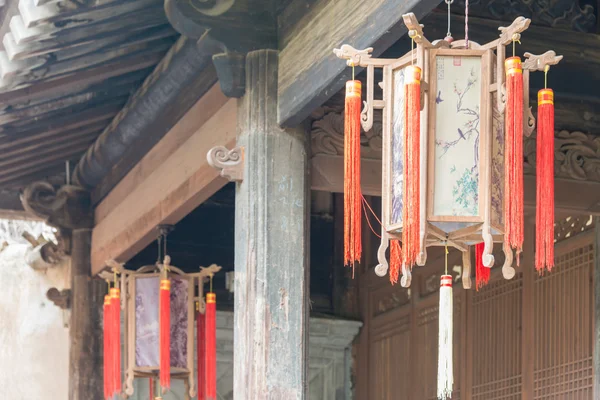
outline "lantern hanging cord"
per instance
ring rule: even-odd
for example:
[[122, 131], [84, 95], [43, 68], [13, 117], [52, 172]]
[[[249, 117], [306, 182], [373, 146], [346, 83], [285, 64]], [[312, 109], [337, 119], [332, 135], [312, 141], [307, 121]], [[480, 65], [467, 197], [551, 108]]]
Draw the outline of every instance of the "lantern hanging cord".
[[162, 262], [161, 252], [162, 246], [162, 234], [160, 234], [157, 239], [157, 246], [158, 250], [157, 255], [157, 264], [161, 264]]
[[465, 48], [468, 49], [469, 47], [468, 28], [468, 17], [469, 5], [469, 1], [467, 0], [465, 0]]
[[447, 241], [445, 241], [445, 275], [449, 274], [448, 273], [448, 254], [449, 254]]
[[521, 37], [519, 33], [515, 33], [512, 37], [513, 51], [513, 57], [515, 57], [516, 53], [516, 45], [517, 41], [521, 45], [520, 38]]
[[415, 63], [415, 59], [416, 57], [414, 49], [415, 38], [419, 37], [418, 33], [414, 30], [410, 30], [408, 33], [410, 38], [411, 38], [411, 65], [414, 65]]
[[361, 194], [363, 205], [363, 210], [368, 224], [371, 230], [375, 236], [381, 239], [381, 236], [378, 234], [376, 232], [373, 228], [368, 214], [367, 211], [367, 207], [377, 222], [381, 225], [381, 222], [367, 201], [362, 194]]
[[116, 288], [117, 287], [118, 277], [118, 272], [116, 268], [113, 268], [114, 285], [112, 285]]
[[451, 4], [452, 4], [454, 0], [445, 0], [446, 3], [448, 7], [447, 17], [448, 27], [447, 33], [447, 37], [451, 37]]
[[215, 276], [211, 273], [209, 276], [209, 290], [212, 294], [213, 290], [213, 276]]
[[550, 67], [551, 66], [547, 65], [544, 68], [544, 88], [547, 89], [547, 78]]

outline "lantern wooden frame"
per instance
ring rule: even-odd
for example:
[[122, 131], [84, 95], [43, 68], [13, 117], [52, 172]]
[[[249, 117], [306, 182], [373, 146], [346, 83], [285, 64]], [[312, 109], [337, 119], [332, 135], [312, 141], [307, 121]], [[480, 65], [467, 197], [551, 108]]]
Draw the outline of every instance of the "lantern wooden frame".
[[[127, 398], [134, 394], [133, 380], [137, 378], [155, 378], [158, 382], [159, 374], [159, 366], [153, 367], [140, 367], [136, 365], [136, 287], [137, 279], [144, 278], [155, 278], [160, 279], [161, 272], [166, 269], [169, 277], [176, 277], [187, 281], [187, 355], [185, 368], [171, 366], [171, 378], [184, 381], [185, 389], [185, 399], [189, 400], [197, 394], [195, 378], [195, 372], [196, 366], [194, 362], [195, 348], [195, 305], [199, 304], [199, 311], [204, 314], [206, 305], [204, 299], [203, 286], [213, 275], [220, 271], [221, 267], [214, 264], [205, 268], [200, 266], [200, 271], [195, 273], [186, 273], [174, 266], [170, 265], [170, 257], [166, 256], [163, 264], [159, 264], [144, 266], [135, 271], [125, 269], [123, 264], [110, 260], [107, 265], [120, 274], [119, 283], [122, 295], [121, 300], [122, 317], [124, 322], [122, 336], [124, 345], [123, 354], [123, 362], [124, 380], [122, 397]], [[111, 276], [107, 273], [105, 277], [111, 281]], [[157, 286], [157, 299], [158, 297], [158, 284]]]
[[[389, 269], [386, 254], [391, 239], [401, 239], [402, 223], [391, 221], [392, 211], [393, 185], [392, 178], [394, 106], [394, 73], [413, 63], [422, 69], [421, 96], [421, 133], [420, 220], [420, 251], [417, 261], [417, 265], [424, 265], [427, 257], [426, 247], [449, 245], [463, 252], [463, 287], [471, 288], [471, 278], [470, 245], [484, 241], [483, 264], [490, 268], [494, 265], [493, 242], [503, 242], [502, 212], [492, 213], [492, 134], [494, 115], [504, 118], [505, 98], [506, 92], [504, 66], [506, 47], [520, 38], [520, 34], [529, 27], [530, 19], [517, 17], [509, 27], [499, 27], [500, 34], [498, 39], [483, 45], [470, 41], [467, 49], [465, 40], [449, 42], [443, 39], [431, 42], [424, 37], [423, 28], [413, 13], [403, 15], [403, 19], [417, 47], [398, 59], [371, 58], [372, 48], [358, 50], [346, 44], [333, 51], [340, 58], [347, 60], [348, 65], [366, 67], [366, 100], [360, 117], [363, 131], [368, 131], [373, 127], [373, 110], [382, 110], [383, 115], [382, 186], [382, 216], [381, 244], [378, 251], [378, 265], [375, 269], [377, 275], [384, 276]], [[477, 215], [464, 216], [448, 215], [436, 215], [434, 208], [435, 163], [436, 81], [436, 61], [439, 56], [475, 57], [480, 59], [481, 78], [480, 82], [478, 200]], [[525, 53], [523, 65], [524, 107], [524, 134], [528, 136], [534, 131], [535, 119], [529, 106], [529, 71], [543, 71], [546, 66], [556, 64], [563, 58], [552, 51], [539, 55]], [[515, 275], [512, 251], [509, 246], [503, 246], [505, 261], [501, 271], [507, 280]], [[384, 91], [381, 99], [374, 99], [374, 68], [382, 68], [383, 80], [377, 84]], [[411, 269], [403, 264], [401, 284], [404, 288], [411, 285]], [[444, 223], [463, 224], [460, 228], [445, 230], [437, 226]]]

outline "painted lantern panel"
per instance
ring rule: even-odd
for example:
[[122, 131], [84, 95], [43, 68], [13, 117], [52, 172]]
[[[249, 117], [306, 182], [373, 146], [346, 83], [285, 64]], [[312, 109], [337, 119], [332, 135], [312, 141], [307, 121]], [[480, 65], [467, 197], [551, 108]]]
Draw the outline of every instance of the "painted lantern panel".
[[479, 160], [481, 77], [481, 57], [449, 56], [436, 56], [436, 85], [435, 118], [434, 181], [433, 216], [454, 216], [458, 217], [479, 215]]
[[404, 93], [405, 71], [404, 67], [393, 71], [393, 100], [392, 137], [392, 148], [391, 157], [392, 165], [391, 172], [392, 206], [390, 222], [393, 225], [402, 223], [403, 199], [402, 195], [403, 189], [403, 179], [404, 131]]
[[[137, 367], [144, 367], [157, 368], [159, 364], [159, 276], [136, 278], [135, 310], [136, 326], [136, 340], [135, 347]], [[188, 280], [174, 276], [171, 280], [171, 367], [187, 368], [187, 361], [188, 287]]]

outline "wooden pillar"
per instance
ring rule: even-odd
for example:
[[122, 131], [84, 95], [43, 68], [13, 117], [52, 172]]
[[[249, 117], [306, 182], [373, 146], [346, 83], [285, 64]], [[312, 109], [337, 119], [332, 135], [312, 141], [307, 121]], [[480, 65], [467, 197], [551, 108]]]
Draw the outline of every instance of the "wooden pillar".
[[92, 280], [90, 275], [91, 271], [91, 229], [74, 229], [72, 233], [71, 272], [71, 292], [72, 296], [71, 307], [69, 369], [69, 400], [103, 399], [103, 368], [102, 349], [103, 343], [102, 322], [102, 307], [106, 286], [101, 280]]
[[593, 358], [594, 375], [593, 386], [593, 399], [600, 399], [600, 217], [595, 217], [595, 238], [594, 243], [595, 247], [594, 262], [593, 287], [594, 307], [594, 335]]
[[307, 137], [304, 129], [284, 130], [277, 125], [277, 84], [278, 52], [273, 50], [260, 50], [248, 53], [246, 61], [246, 94], [238, 103], [238, 145], [244, 147], [244, 179], [236, 188], [235, 252], [234, 391], [236, 398], [250, 400], [258, 399], [297, 400], [307, 399], [307, 388], [308, 277], [309, 183], [308, 176]]

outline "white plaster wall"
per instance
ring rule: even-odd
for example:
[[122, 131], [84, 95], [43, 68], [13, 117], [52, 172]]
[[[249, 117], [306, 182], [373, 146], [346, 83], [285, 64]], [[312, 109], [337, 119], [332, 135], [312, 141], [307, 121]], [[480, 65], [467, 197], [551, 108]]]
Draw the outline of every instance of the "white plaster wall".
[[64, 325], [69, 316], [46, 298], [46, 291], [53, 286], [61, 290], [69, 285], [68, 264], [45, 271], [35, 271], [25, 263], [25, 254], [31, 246], [24, 244], [11, 244], [0, 253], [0, 398], [15, 400], [66, 400], [68, 396], [68, 328]]

